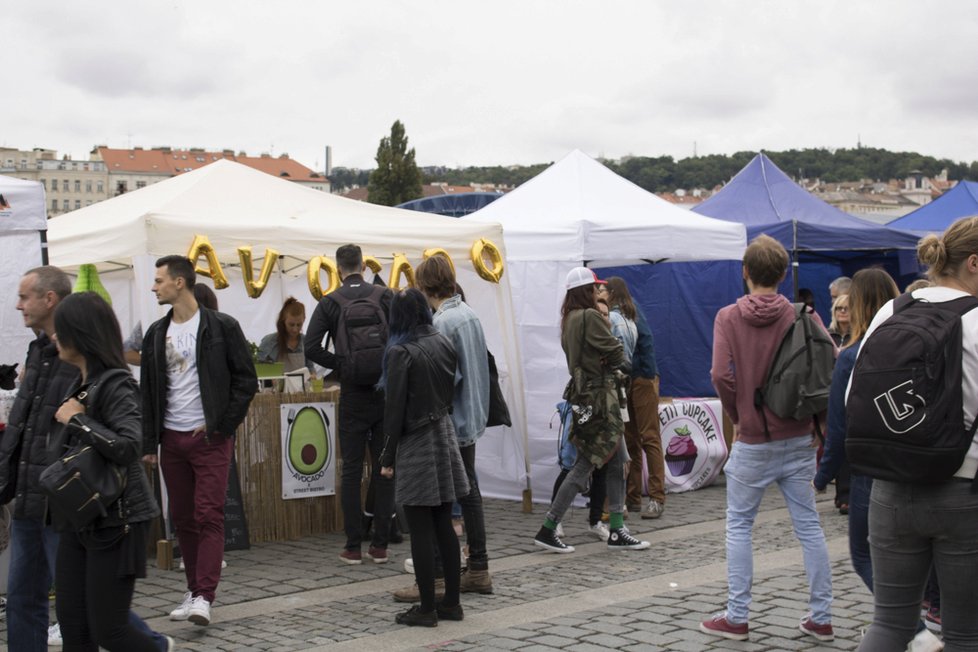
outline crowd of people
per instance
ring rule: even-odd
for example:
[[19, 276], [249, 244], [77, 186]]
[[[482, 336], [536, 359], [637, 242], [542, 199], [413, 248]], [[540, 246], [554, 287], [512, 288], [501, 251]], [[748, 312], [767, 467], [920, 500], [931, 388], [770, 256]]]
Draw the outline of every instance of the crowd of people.
[[[0, 445], [0, 502], [12, 502], [11, 557], [6, 605], [9, 649], [29, 651], [48, 649], [48, 588], [54, 583], [60, 633], [66, 650], [170, 650], [174, 641], [153, 631], [130, 608], [136, 579], [145, 576], [149, 524], [161, 514], [146, 473], [158, 465], [167, 493], [172, 524], [182, 553], [187, 591], [169, 618], [208, 626], [223, 566], [225, 494], [236, 434], [258, 386], [251, 350], [236, 319], [218, 310], [214, 293], [201, 290], [192, 261], [176, 254], [158, 259], [152, 290], [168, 314], [124, 341], [108, 301], [93, 292], [71, 294], [69, 276], [51, 265], [31, 269], [20, 281], [17, 309], [36, 333]], [[810, 592], [800, 631], [821, 641], [833, 641], [831, 569], [815, 496], [835, 482], [839, 510], [848, 514], [852, 566], [874, 596], [875, 616], [858, 648], [865, 651], [978, 649], [977, 585], [978, 441], [966, 446], [958, 469], [939, 483], [900, 482], [847, 459], [847, 399], [863, 391], [861, 365], [871, 366], [871, 337], [903, 310], [959, 310], [960, 379], [959, 424], [973, 438], [978, 418], [978, 309], [978, 218], [968, 218], [920, 241], [917, 255], [930, 272], [902, 294], [884, 270], [870, 267], [831, 283], [831, 323], [823, 326], [808, 292], [798, 293], [807, 310], [778, 293], [790, 265], [784, 246], [765, 235], [750, 242], [742, 259], [746, 295], [716, 314], [711, 379], [735, 432], [726, 465], [726, 549], [728, 592], [726, 609], [699, 624], [703, 633], [748, 641], [753, 569], [752, 530], [765, 490], [775, 484], [783, 494], [802, 551]], [[342, 457], [341, 498], [345, 543], [337, 558], [345, 564], [387, 563], [398, 519], [409, 529], [414, 583], [392, 596], [413, 606], [395, 616], [399, 624], [430, 627], [464, 618], [461, 593], [493, 593], [485, 519], [476, 466], [476, 446], [490, 419], [490, 357], [479, 317], [467, 303], [448, 258], [430, 256], [416, 269], [416, 287], [397, 291], [366, 280], [362, 251], [351, 243], [335, 252], [341, 285], [318, 302], [307, 325], [304, 305], [290, 296], [277, 316], [276, 331], [263, 338], [256, 359], [282, 363], [287, 371], [331, 369], [340, 382], [338, 437]], [[624, 281], [578, 266], [566, 275], [559, 333], [570, 379], [565, 393], [573, 457], [558, 478], [548, 511], [532, 543], [551, 553], [572, 553], [560, 525], [576, 495], [589, 492], [588, 529], [613, 551], [646, 551], [651, 545], [631, 534], [625, 518], [659, 519], [665, 510], [665, 469], [658, 415], [659, 377], [652, 331]], [[834, 342], [834, 363], [825, 414], [783, 416], [764, 401], [761, 391], [787, 332], [806, 318]], [[47, 469], [75, 447], [89, 447], [126, 480], [116, 497], [83, 526], [68, 516], [43, 480]], [[461, 510], [467, 546], [461, 550], [452, 508]], [[943, 643], [926, 629], [927, 621], [943, 624]], [[360, 491], [367, 459], [370, 470], [367, 504]], [[138, 385], [128, 365], [140, 366]]]

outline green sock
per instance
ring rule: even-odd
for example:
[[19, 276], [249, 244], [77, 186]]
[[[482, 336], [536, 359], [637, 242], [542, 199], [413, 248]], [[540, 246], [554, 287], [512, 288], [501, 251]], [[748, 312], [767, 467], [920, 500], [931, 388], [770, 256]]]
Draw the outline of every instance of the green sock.
[[624, 527], [624, 521], [623, 512], [611, 512], [609, 519], [609, 526], [611, 530], [615, 530], [620, 529]]
[[544, 523], [544, 527], [553, 530], [557, 529], [556, 528], [556, 522], [549, 518], [547, 518]]

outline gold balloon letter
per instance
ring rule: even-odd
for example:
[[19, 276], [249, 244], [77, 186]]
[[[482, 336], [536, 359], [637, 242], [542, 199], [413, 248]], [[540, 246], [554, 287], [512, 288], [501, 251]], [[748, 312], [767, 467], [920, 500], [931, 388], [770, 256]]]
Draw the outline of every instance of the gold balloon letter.
[[423, 253], [423, 260], [426, 260], [431, 257], [436, 255], [443, 256], [448, 262], [453, 274], [456, 274], [453, 260], [446, 250], [442, 248], [428, 248]]
[[379, 274], [382, 270], [382, 266], [380, 262], [374, 257], [370, 256], [363, 257], [364, 264], [369, 270], [375, 274]]
[[[307, 278], [310, 291], [313, 297], [318, 301], [327, 294], [337, 289], [340, 284], [339, 274], [335, 262], [328, 258], [322, 256], [312, 257], [307, 266]], [[321, 284], [320, 272], [324, 268], [329, 274], [329, 283], [328, 288], [324, 291]]]
[[280, 255], [276, 250], [266, 248], [258, 280], [254, 280], [252, 249], [249, 245], [237, 249], [241, 266], [243, 278], [248, 296], [252, 298], [259, 298], [266, 286], [276, 263]]
[[[504, 263], [500, 252], [494, 243], [484, 237], [475, 242], [471, 250], [471, 260], [475, 270], [479, 276], [488, 281], [498, 283], [503, 274], [504, 268]], [[486, 263], [486, 256], [492, 265], [491, 270]]]
[[[195, 267], [195, 273], [211, 278], [215, 289], [223, 289], [228, 287], [229, 283], [221, 267], [214, 249], [207, 236], [195, 235], [187, 256]], [[209, 268], [202, 268], [196, 264], [201, 255], [205, 256]]]
[[402, 274], [407, 282], [408, 287], [415, 287], [414, 271], [405, 255], [401, 254], [395, 254], [392, 265], [388, 285], [391, 289], [396, 290], [400, 289], [400, 283]]

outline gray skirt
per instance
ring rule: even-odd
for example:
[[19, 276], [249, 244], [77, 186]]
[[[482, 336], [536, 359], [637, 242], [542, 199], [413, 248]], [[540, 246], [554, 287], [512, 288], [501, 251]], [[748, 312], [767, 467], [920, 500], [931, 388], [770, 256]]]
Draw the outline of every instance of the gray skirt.
[[454, 428], [449, 414], [428, 426], [401, 438], [397, 448], [395, 466], [395, 500], [398, 505], [419, 506], [437, 506], [446, 502], [453, 502], [469, 493], [469, 487]]

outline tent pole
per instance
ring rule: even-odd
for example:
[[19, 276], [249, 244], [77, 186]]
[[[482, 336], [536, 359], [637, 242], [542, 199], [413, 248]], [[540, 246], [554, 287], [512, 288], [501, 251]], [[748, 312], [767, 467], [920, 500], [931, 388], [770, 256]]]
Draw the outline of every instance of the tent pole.
[[44, 267], [49, 264], [48, 247], [47, 238], [47, 234], [46, 230], [40, 230], [39, 233], [40, 238], [41, 256], [41, 263]]

